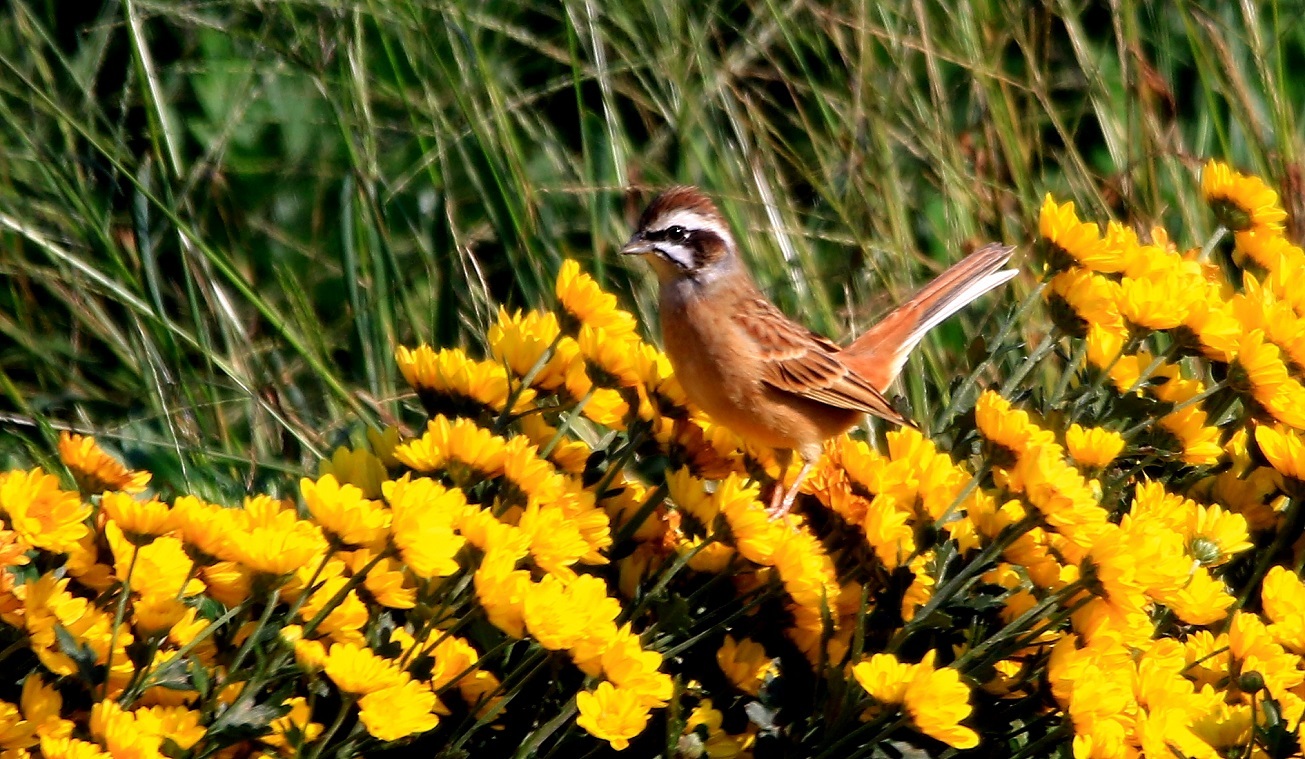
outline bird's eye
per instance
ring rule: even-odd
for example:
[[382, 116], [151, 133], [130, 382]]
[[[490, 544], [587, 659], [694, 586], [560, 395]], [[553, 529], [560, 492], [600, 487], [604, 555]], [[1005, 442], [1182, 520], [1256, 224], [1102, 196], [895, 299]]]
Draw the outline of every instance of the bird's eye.
[[665, 234], [667, 239], [673, 242], [682, 242], [688, 238], [688, 232], [683, 226], [675, 225], [665, 229]]

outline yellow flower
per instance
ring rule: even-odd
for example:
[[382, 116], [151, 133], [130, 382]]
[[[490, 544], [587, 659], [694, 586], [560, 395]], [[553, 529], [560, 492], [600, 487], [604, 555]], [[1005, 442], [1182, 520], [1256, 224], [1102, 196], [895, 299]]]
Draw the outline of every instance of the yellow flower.
[[[429, 414], [473, 417], [503, 412], [514, 390], [503, 367], [496, 361], [473, 361], [460, 348], [444, 349], [437, 352], [425, 344], [413, 350], [400, 346], [396, 352], [396, 360], [405, 379], [418, 395]], [[534, 400], [534, 391], [525, 387], [518, 392], [512, 409], [519, 410], [528, 406]]]
[[642, 649], [638, 636], [632, 633], [628, 624], [614, 633], [601, 655], [601, 665], [604, 676], [624, 691], [633, 695], [647, 708], [664, 706], [673, 694], [673, 684], [669, 676], [659, 671], [663, 657], [659, 652]]
[[380, 497], [382, 484], [387, 478], [386, 466], [382, 459], [364, 448], [352, 449], [346, 446], [341, 446], [334, 451], [331, 458], [320, 461], [318, 465], [318, 475], [319, 479], [328, 474], [333, 475], [339, 483], [355, 486], [361, 490], [365, 498], [376, 499]]
[[191, 576], [192, 562], [187, 555], [180, 540], [172, 536], [163, 536], [146, 545], [136, 546], [130, 542], [120, 528], [111, 522], [106, 525], [104, 534], [113, 555], [115, 572], [118, 577], [125, 578], [135, 555], [135, 567], [131, 575], [131, 590], [142, 595], [167, 596], [192, 595], [202, 592], [204, 586]]
[[68, 737], [42, 737], [40, 743], [41, 755], [47, 759], [112, 759], [112, 755], [102, 750], [97, 744]]
[[628, 747], [630, 739], [640, 734], [646, 728], [649, 715], [648, 711], [636, 695], [625, 689], [615, 687], [609, 682], [600, 682], [595, 691], [583, 691], [576, 695], [576, 702], [579, 713], [576, 724], [598, 739], [608, 741], [613, 748], [619, 751]]
[[1083, 223], [1077, 218], [1073, 201], [1058, 206], [1048, 193], [1041, 208], [1039, 220], [1040, 235], [1052, 246], [1083, 266], [1100, 272], [1117, 272], [1122, 270], [1124, 264], [1116, 251], [1103, 244], [1098, 227], [1095, 223]]
[[131, 605], [135, 626], [139, 633], [146, 636], [166, 633], [185, 616], [187, 609], [185, 604], [172, 595], [149, 594], [136, 599]]
[[608, 596], [606, 583], [600, 578], [590, 575], [580, 575], [567, 582], [551, 574], [543, 577], [525, 597], [523, 612], [525, 624], [531, 635], [546, 649], [559, 650], [572, 648], [584, 637], [599, 629], [615, 632], [614, 621], [620, 610], [619, 602]]
[[468, 484], [501, 474], [506, 453], [506, 441], [466, 419], [450, 420], [443, 416], [437, 416], [428, 422], [427, 429], [421, 438], [396, 446], [394, 456], [404, 464], [420, 472], [448, 470], [459, 484]]
[[289, 625], [282, 628], [279, 632], [280, 637], [293, 646], [296, 660], [302, 670], [309, 672], [321, 671], [325, 666], [328, 654], [325, 644], [321, 641], [303, 637], [303, 628], [299, 625]]
[[176, 498], [172, 511], [175, 527], [182, 537], [188, 551], [199, 564], [210, 564], [219, 559], [231, 561], [234, 557], [229, 542], [232, 532], [236, 529], [235, 510], [207, 503], [191, 495]]
[[639, 342], [631, 336], [621, 338], [610, 335], [605, 330], [586, 324], [581, 326], [577, 339], [581, 355], [585, 361], [589, 376], [599, 387], [633, 387], [641, 384], [641, 377], [636, 366], [639, 361]]
[[242, 565], [253, 571], [280, 577], [288, 575], [318, 559], [327, 550], [326, 542], [318, 528], [308, 521], [295, 519], [292, 512], [282, 512], [288, 515], [289, 519], [279, 519], [271, 524], [258, 526], [232, 538], [232, 553]]
[[[1271, 273], [1270, 280], [1287, 284], [1286, 278], [1290, 278], [1305, 265], [1305, 251], [1290, 242], [1279, 230], [1267, 228], [1254, 228], [1235, 234], [1236, 245], [1233, 258], [1243, 264], [1246, 257], [1265, 270]], [[1276, 280], [1271, 274], [1279, 274], [1284, 275]]]
[[410, 679], [406, 673], [397, 667], [395, 662], [375, 654], [368, 648], [350, 643], [334, 643], [330, 648], [324, 667], [325, 672], [341, 691], [351, 694], [364, 695], [401, 685]]
[[1189, 554], [1206, 566], [1218, 566], [1226, 562], [1234, 556], [1253, 547], [1249, 539], [1248, 523], [1243, 515], [1223, 509], [1220, 505], [1198, 506], [1189, 511], [1184, 533], [1187, 541]]
[[115, 490], [133, 493], [141, 492], [146, 488], [151, 478], [151, 473], [147, 471], [130, 471], [100, 448], [93, 437], [77, 435], [62, 430], [59, 437], [58, 447], [60, 459], [71, 471], [82, 493], [87, 496]]
[[531, 580], [529, 572], [515, 568], [517, 557], [511, 551], [488, 551], [474, 575], [477, 596], [491, 623], [507, 634], [517, 638], [523, 637], [525, 631], [524, 622], [524, 604], [526, 596], [533, 590], [534, 584]]
[[1058, 274], [1051, 279], [1047, 292], [1047, 298], [1053, 321], [1073, 337], [1085, 337], [1093, 325], [1122, 332], [1126, 328], [1118, 309], [1120, 285], [1107, 277], [1079, 267], [1073, 267]]
[[560, 334], [560, 328], [556, 316], [548, 312], [531, 311], [523, 314], [519, 311], [511, 316], [500, 306], [497, 322], [489, 327], [486, 338], [493, 358], [500, 363], [506, 364], [510, 371], [518, 377], [525, 378], [538, 367], [531, 384], [545, 391], [552, 391], [562, 385], [571, 357], [556, 349], [550, 358], [545, 360], [548, 351], [555, 346]]
[[422, 684], [408, 679], [401, 684], [368, 693], [359, 700], [359, 719], [370, 734], [381, 741], [393, 741], [432, 730], [437, 726], [439, 719], [434, 712], [437, 708], [438, 700], [433, 692]]
[[1255, 439], [1261, 451], [1272, 466], [1285, 477], [1301, 482], [1305, 482], [1305, 443], [1297, 431], [1279, 429], [1266, 426], [1260, 426], [1255, 429]]
[[101, 499], [101, 506], [109, 518], [118, 525], [132, 542], [140, 544], [147, 543], [155, 537], [170, 531], [175, 527], [175, 520], [171, 510], [166, 504], [154, 499], [144, 502], [137, 500], [125, 492], [106, 492]]
[[1121, 315], [1130, 323], [1146, 330], [1167, 330], [1178, 326], [1186, 320], [1190, 312], [1193, 293], [1189, 279], [1181, 276], [1177, 267], [1169, 267], [1145, 277], [1125, 277], [1121, 284], [1119, 307]]
[[633, 315], [616, 308], [617, 300], [615, 296], [604, 292], [590, 276], [580, 271], [578, 262], [569, 259], [562, 264], [556, 283], [556, 295], [562, 311], [559, 315], [564, 322], [563, 326], [567, 332], [575, 333], [581, 324], [604, 330], [612, 339], [622, 339], [635, 333], [637, 325]]
[[1295, 573], [1280, 565], [1271, 568], [1263, 580], [1261, 592], [1262, 604], [1265, 614], [1272, 623], [1268, 629], [1278, 643], [1295, 652], [1305, 654], [1305, 583]]
[[832, 606], [838, 598], [839, 588], [833, 564], [817, 538], [804, 528], [793, 531], [782, 532], [772, 554], [771, 561], [778, 572], [785, 589], [797, 604], [818, 610], [825, 606]]
[[1209, 466], [1217, 463], [1224, 451], [1219, 444], [1220, 429], [1206, 424], [1207, 414], [1199, 406], [1191, 405], [1167, 414], [1160, 419], [1160, 427], [1174, 436], [1182, 446], [1181, 458], [1184, 462], [1194, 466]]
[[536, 564], [545, 571], [568, 580], [576, 576], [571, 567], [591, 550], [573, 520], [568, 518], [561, 508], [553, 506], [540, 506], [533, 504], [526, 508], [518, 524], [519, 529], [530, 541], [530, 553]]
[[903, 693], [903, 703], [916, 728], [921, 732], [958, 749], [968, 749], [979, 745], [976, 731], [958, 724], [970, 715], [969, 688], [960, 681], [960, 673], [951, 667], [933, 668], [936, 652], [931, 650], [920, 663], [913, 668], [912, 676]]
[[1226, 164], [1210, 159], [1203, 168], [1201, 179], [1202, 192], [1206, 200], [1211, 206], [1217, 220], [1224, 226], [1236, 232], [1254, 229], [1259, 230], [1280, 231], [1287, 214], [1279, 205], [1278, 194], [1258, 177], [1242, 175]]
[[60, 553], [69, 552], [89, 531], [85, 523], [92, 507], [83, 503], [77, 493], [62, 490], [56, 477], [46, 474], [39, 467], [28, 471], [10, 472], [0, 483], [0, 513], [8, 516], [12, 528], [25, 542], [34, 547]]
[[[321, 633], [334, 636], [338, 640], [353, 640], [353, 634], [362, 629], [370, 617], [369, 609], [359, 598], [355, 590], [349, 590], [338, 603], [328, 612], [317, 628]], [[341, 574], [344, 566], [333, 559], [323, 572], [323, 577], [299, 609], [299, 615], [305, 622], [316, 618], [348, 583], [349, 579]]]
[[1066, 433], [1066, 446], [1071, 457], [1080, 465], [1091, 468], [1104, 468], [1120, 454], [1125, 446], [1125, 440], [1120, 433], [1102, 428], [1086, 428], [1075, 422]]
[[234, 607], [250, 596], [253, 578], [251, 570], [236, 562], [222, 561], [203, 567], [200, 574], [209, 595], [215, 600], [229, 607]]
[[404, 562], [419, 578], [432, 579], [448, 576], [459, 569], [457, 555], [466, 543], [466, 538], [454, 532], [453, 525], [458, 524], [467, 508], [464, 493], [458, 489], [448, 489], [428, 478], [411, 479], [406, 475], [399, 480], [384, 483], [385, 494], [391, 505], [393, 516], [392, 532], [393, 540]]
[[307, 509], [322, 527], [346, 545], [372, 545], [384, 538], [390, 521], [390, 516], [377, 502], [366, 499], [360, 488], [347, 484], [341, 485], [332, 474], [325, 474], [316, 483], [306, 477], [300, 479], [300, 488]]
[[854, 678], [873, 699], [881, 704], [898, 704], [902, 703], [912, 672], [912, 665], [901, 663], [893, 654], [887, 653], [873, 654], [866, 660], [855, 665], [852, 670]]
[[1240, 392], [1249, 395], [1278, 420], [1298, 429], [1305, 428], [1305, 388], [1290, 376], [1278, 347], [1265, 339], [1264, 331], [1256, 329], [1243, 336], [1235, 359], [1229, 373], [1229, 380], [1232, 386]]
[[738, 689], [756, 697], [767, 676], [778, 673], [773, 659], [767, 656], [762, 645], [746, 638], [738, 642], [731, 635], [726, 635], [722, 647], [717, 651], [716, 658], [719, 665], [726, 676]]
[[285, 701], [284, 705], [290, 707], [290, 711], [270, 723], [271, 733], [261, 736], [260, 740], [274, 747], [297, 751], [318, 738], [323, 730], [322, 724], [311, 721], [311, 712], [305, 697], [293, 697]]
[[1028, 413], [1020, 409], [1014, 409], [1009, 402], [994, 391], [985, 391], [977, 401], [975, 409], [976, 421], [980, 434], [989, 441], [1012, 456], [1019, 457], [1032, 448], [1054, 441], [1054, 435], [1049, 431], [1043, 430], [1033, 423]]

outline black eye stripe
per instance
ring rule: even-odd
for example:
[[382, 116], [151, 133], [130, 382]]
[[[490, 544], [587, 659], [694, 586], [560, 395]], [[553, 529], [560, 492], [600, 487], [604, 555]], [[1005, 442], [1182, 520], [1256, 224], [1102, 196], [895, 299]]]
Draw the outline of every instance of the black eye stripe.
[[651, 231], [646, 234], [646, 238], [651, 241], [658, 242], [665, 241], [670, 242], [681, 243], [687, 240], [691, 235], [684, 227], [678, 225], [674, 225], [665, 229]]

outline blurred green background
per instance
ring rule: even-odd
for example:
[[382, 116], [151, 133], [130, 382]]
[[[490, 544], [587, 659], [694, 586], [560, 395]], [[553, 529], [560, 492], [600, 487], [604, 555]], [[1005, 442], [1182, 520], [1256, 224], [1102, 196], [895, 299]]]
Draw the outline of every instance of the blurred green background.
[[[1294, 218], [1303, 220], [1301, 144], [1305, 34], [1300, 3], [926, 1], [569, 2], [72, 2], [19, 0], [0, 9], [0, 467], [48, 459], [57, 429], [90, 431], [165, 482], [200, 494], [268, 486], [372, 423], [402, 420], [406, 390], [391, 358], [395, 344], [463, 345], [479, 356], [479, 336], [498, 310], [551, 304], [551, 283], [563, 258], [576, 257], [656, 334], [652, 278], [614, 254], [651, 191], [670, 183], [699, 183], [715, 196], [742, 239], [758, 280], [785, 310], [835, 338], [852, 334], [968, 249], [994, 238], [1021, 244], [1025, 275], [1001, 300], [1025, 296], [1037, 281], [1037, 211], [1045, 193], [1076, 201], [1083, 216], [1169, 226], [1180, 245], [1199, 244], [1212, 226], [1199, 200], [1198, 168], [1207, 156], [1223, 158], [1278, 185]], [[902, 391], [917, 409], [937, 403], [998, 308], [983, 307], [952, 321], [917, 354]]]

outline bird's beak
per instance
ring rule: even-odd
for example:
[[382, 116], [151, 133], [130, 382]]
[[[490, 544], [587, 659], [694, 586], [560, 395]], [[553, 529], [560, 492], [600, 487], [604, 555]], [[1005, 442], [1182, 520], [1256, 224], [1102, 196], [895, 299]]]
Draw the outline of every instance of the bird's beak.
[[654, 248], [651, 243], [644, 238], [642, 233], [636, 233], [621, 249], [621, 254], [626, 255], [643, 255], [653, 252]]

